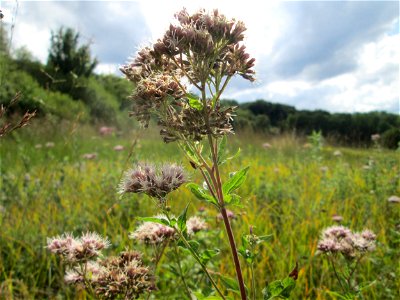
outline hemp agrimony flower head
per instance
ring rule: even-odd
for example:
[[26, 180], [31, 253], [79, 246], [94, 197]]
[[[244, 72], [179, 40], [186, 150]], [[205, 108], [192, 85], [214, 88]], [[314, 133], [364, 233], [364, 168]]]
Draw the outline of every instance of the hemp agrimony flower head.
[[[172, 240], [178, 237], [175, 229], [168, 226], [157, 223], [151, 222], [144, 222], [133, 232], [128, 236], [131, 238], [139, 241], [145, 244], [157, 245], [162, 243], [168, 240]], [[156, 216], [157, 219], [161, 216]]]
[[349, 229], [343, 226], [333, 226], [325, 229], [322, 233], [321, 238], [318, 243], [317, 249], [322, 253], [333, 254], [340, 253], [348, 259], [353, 259], [359, 257], [368, 252], [371, 252], [375, 250], [375, 246], [376, 236], [373, 232], [369, 230], [365, 230], [360, 233], [354, 233]]
[[207, 228], [207, 224], [204, 219], [201, 218], [197, 216], [192, 216], [194, 217], [191, 217], [187, 220], [186, 225], [188, 235], [192, 235], [200, 231], [208, 229]]
[[[184, 9], [175, 14], [176, 21], [154, 45], [143, 48], [131, 62], [121, 68], [126, 77], [135, 84], [136, 89], [131, 97], [134, 102], [134, 116], [147, 127], [152, 114], [157, 115], [158, 123], [162, 128], [161, 133], [165, 142], [170, 142], [182, 139], [186, 139], [198, 141], [208, 134], [218, 137], [233, 132], [231, 123], [234, 107], [221, 108], [219, 100], [230, 79], [236, 74], [250, 81], [254, 81], [254, 58], [250, 58], [243, 43], [245, 27], [243, 22], [227, 18], [216, 10], [210, 13], [200, 10], [191, 15]], [[189, 95], [185, 82], [198, 89], [202, 96], [201, 100]]]
[[51, 252], [59, 255], [63, 257], [66, 261], [73, 262], [86, 261], [95, 257], [99, 256], [101, 250], [107, 248], [111, 245], [108, 240], [103, 238], [96, 233], [92, 232], [87, 232], [79, 238], [74, 238], [72, 234], [67, 233], [61, 236], [54, 237], [47, 240], [47, 247]]
[[165, 164], [159, 167], [151, 164], [138, 164], [135, 168], [126, 172], [119, 188], [121, 193], [143, 193], [151, 197], [159, 199], [164, 199], [166, 195], [180, 187], [186, 181], [186, 177], [181, 166], [174, 164]]

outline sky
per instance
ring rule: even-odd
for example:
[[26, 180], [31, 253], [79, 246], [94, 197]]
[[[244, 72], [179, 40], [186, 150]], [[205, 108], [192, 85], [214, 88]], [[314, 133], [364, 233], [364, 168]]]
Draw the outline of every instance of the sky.
[[256, 61], [257, 82], [251, 83], [239, 77], [232, 80], [223, 97], [244, 102], [260, 99], [291, 105], [299, 109], [321, 109], [333, 112], [365, 112], [377, 110], [400, 114], [400, 77], [399, 66], [400, 58], [399, 1], [287, 1], [217, 0], [156, 1], [150, 0], [130, 1], [9, 1], [0, 0], [0, 7], [4, 15], [3, 24], [10, 29], [13, 23], [12, 48], [24, 46], [40, 61], [45, 62], [50, 44], [51, 30], [55, 31], [61, 26], [71, 27], [80, 32], [82, 42], [91, 44], [92, 53], [101, 62], [96, 69], [96, 73], [112, 73], [121, 75], [117, 68], [126, 63], [141, 48], [161, 37], [173, 19], [174, 13], [185, 7], [192, 13], [200, 7], [209, 10], [216, 8], [228, 17], [244, 21], [247, 27], [245, 43], [250, 54]]

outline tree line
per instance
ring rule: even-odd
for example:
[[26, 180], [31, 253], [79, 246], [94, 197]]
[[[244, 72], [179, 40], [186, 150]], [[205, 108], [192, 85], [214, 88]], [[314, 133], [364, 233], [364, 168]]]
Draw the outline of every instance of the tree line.
[[[7, 113], [11, 115], [36, 110], [38, 117], [47, 117], [59, 119], [75, 119], [78, 115], [82, 122], [97, 122], [118, 124], [125, 117], [130, 106], [129, 96], [132, 92], [132, 84], [123, 78], [113, 75], [101, 75], [93, 73], [99, 61], [91, 55], [90, 43], [82, 43], [79, 33], [70, 28], [60, 28], [51, 34], [50, 46], [46, 63], [44, 64], [35, 59], [25, 47], [13, 51], [9, 48], [7, 33], [2, 26], [0, 30], [0, 81], [1, 85], [0, 94], [0, 105], [6, 106], [17, 92], [21, 92], [21, 99]], [[349, 145], [371, 145], [371, 135], [377, 134], [381, 135], [383, 145], [390, 148], [396, 148], [400, 140], [400, 116], [385, 112], [353, 113], [331, 113], [321, 110], [298, 110], [291, 106], [269, 102], [261, 99], [253, 102], [239, 103], [234, 100], [223, 100], [223, 103], [237, 105], [236, 117], [233, 122], [236, 130], [250, 129], [259, 133], [276, 134], [287, 132], [293, 132], [300, 135], [308, 135], [315, 131], [320, 131], [325, 137], [329, 137], [338, 142]]]

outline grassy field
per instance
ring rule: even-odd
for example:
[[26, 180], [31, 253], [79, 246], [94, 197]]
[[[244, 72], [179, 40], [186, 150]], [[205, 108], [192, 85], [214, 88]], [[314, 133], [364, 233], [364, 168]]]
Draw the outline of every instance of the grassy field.
[[[265, 286], [265, 282], [285, 277], [298, 261], [300, 272], [292, 299], [335, 299], [327, 291], [339, 289], [326, 261], [315, 252], [320, 232], [325, 227], [336, 224], [331, 217], [338, 214], [343, 217], [342, 224], [355, 230], [372, 229], [377, 235], [377, 249], [361, 266], [357, 273], [358, 280], [373, 283], [364, 293], [364, 299], [400, 299], [400, 204], [387, 202], [391, 195], [400, 196], [399, 171], [399, 152], [375, 149], [332, 148], [326, 145], [317, 155], [304, 146], [304, 141], [288, 136], [269, 139], [261, 136], [242, 133], [230, 138], [229, 151], [234, 152], [239, 146], [242, 150], [240, 157], [223, 167], [223, 176], [244, 166], [250, 166], [251, 171], [244, 186], [239, 190], [245, 206], [231, 208], [237, 216], [232, 225], [239, 244], [240, 235], [249, 231], [249, 225], [253, 225], [257, 234], [273, 234], [273, 239], [263, 246], [256, 270], [258, 292]], [[116, 253], [128, 247], [143, 250], [146, 254], [150, 251], [128, 239], [129, 232], [137, 226], [136, 216], [152, 216], [157, 210], [146, 196], [125, 196], [120, 198], [116, 192], [122, 173], [136, 161], [181, 162], [188, 171], [191, 180], [200, 183], [200, 177], [195, 173], [174, 144], [164, 144], [155, 132], [129, 131], [101, 137], [95, 129], [66, 124], [53, 127], [34, 124], [1, 140], [0, 219], [0, 299], [85, 299], [85, 294], [70, 288], [63, 283], [64, 270], [59, 260], [45, 249], [46, 238], [66, 232], [96, 231], [109, 238], [113, 245], [108, 253]], [[211, 229], [204, 242], [222, 250], [211, 265], [215, 271], [235, 276], [228, 246], [223, 227], [216, 219], [216, 213], [211, 206], [203, 212]], [[155, 293], [155, 299], [183, 299], [180, 279], [174, 278], [168, 264], [174, 255], [167, 253], [158, 271], [159, 285], [162, 292]], [[204, 204], [194, 198], [187, 188], [182, 188], [172, 194], [171, 207], [177, 215], [191, 199], [189, 215], [195, 215]], [[197, 268], [188, 259], [184, 264], [189, 272]], [[97, 153], [94, 159], [82, 158], [86, 153]], [[125, 146], [123, 151], [112, 150], [117, 145]], [[272, 145], [267, 150], [261, 145], [266, 142]], [[190, 287], [195, 288], [197, 282], [189, 282]], [[249, 279], [248, 272], [245, 268], [244, 275]], [[342, 155], [333, 155], [339, 149]]]

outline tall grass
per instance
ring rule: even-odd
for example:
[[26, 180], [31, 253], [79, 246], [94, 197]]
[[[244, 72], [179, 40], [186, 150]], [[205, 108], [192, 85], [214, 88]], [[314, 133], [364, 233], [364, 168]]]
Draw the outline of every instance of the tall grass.
[[[400, 236], [399, 229], [400, 205], [386, 201], [390, 195], [400, 195], [398, 152], [341, 148], [342, 156], [334, 156], [333, 152], [339, 149], [326, 146], [317, 161], [304, 146], [304, 141], [291, 136], [268, 138], [248, 132], [238, 134], [231, 140], [230, 151], [234, 152], [240, 146], [243, 155], [223, 169], [223, 176], [228, 176], [229, 172], [245, 165], [252, 167], [246, 182], [240, 191], [244, 198], [246, 208], [230, 207], [238, 216], [232, 223], [238, 235], [248, 232], [247, 224], [253, 225], [256, 234], [273, 234], [273, 239], [262, 248], [261, 259], [257, 265], [256, 289], [261, 290], [266, 282], [286, 276], [298, 261], [300, 267], [299, 278], [292, 299], [334, 299], [327, 291], [338, 288], [327, 264], [316, 252], [319, 231], [334, 223], [332, 215], [343, 216], [342, 224], [356, 230], [369, 228], [378, 234], [378, 248], [357, 273], [358, 278], [373, 283], [365, 292], [364, 299], [398, 299], [400, 288], [399, 252]], [[136, 216], [149, 216], [156, 213], [149, 199], [143, 196], [118, 197], [116, 191], [122, 172], [136, 160], [185, 162], [174, 145], [163, 145], [155, 132], [128, 132], [102, 137], [91, 127], [77, 128], [69, 123], [55, 127], [34, 126], [14, 133], [1, 141], [0, 218], [0, 299], [80, 298], [85, 297], [83, 293], [74, 291], [62, 283], [63, 271], [60, 262], [45, 250], [46, 238], [66, 232], [96, 231], [112, 240], [113, 248], [109, 251], [116, 253], [126, 247], [140, 247], [128, 239], [128, 233], [137, 226]], [[225, 234], [216, 218], [216, 212], [211, 209], [205, 212], [211, 227], [212, 239], [207, 242], [221, 249], [220, 259], [214, 264], [220, 272], [235, 275], [230, 260], [229, 244], [221, 244], [220, 236]], [[182, 299], [178, 289], [168, 285], [169, 275], [166, 263], [160, 267], [160, 284], [166, 294], [158, 295], [156, 299]], [[191, 194], [185, 188], [173, 193], [172, 197], [177, 214]], [[193, 198], [189, 213], [194, 215], [203, 204]], [[82, 155], [89, 152], [98, 154], [94, 160], [83, 160]], [[117, 144], [123, 145], [125, 150], [117, 153], [113, 148]], [[265, 142], [271, 143], [271, 149], [262, 148]], [[201, 180], [192, 172], [191, 179], [195, 181]], [[54, 147], [45, 147], [46, 142], [54, 142]], [[190, 173], [190, 165], [184, 165]], [[247, 279], [249, 270], [244, 270]]]

